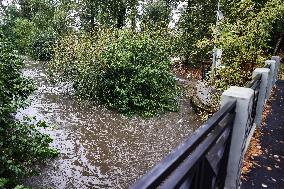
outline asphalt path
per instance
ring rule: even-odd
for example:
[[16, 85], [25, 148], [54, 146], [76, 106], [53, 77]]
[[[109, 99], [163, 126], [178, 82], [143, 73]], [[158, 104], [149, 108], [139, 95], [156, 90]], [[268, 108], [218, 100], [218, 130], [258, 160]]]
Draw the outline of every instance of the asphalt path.
[[276, 83], [276, 93], [271, 105], [271, 112], [268, 116], [266, 125], [262, 128], [261, 145], [263, 154], [255, 158], [257, 165], [249, 172], [247, 176], [247, 180], [242, 182], [241, 189], [259, 189], [263, 188], [274, 189], [284, 189], [284, 80], [278, 80]]

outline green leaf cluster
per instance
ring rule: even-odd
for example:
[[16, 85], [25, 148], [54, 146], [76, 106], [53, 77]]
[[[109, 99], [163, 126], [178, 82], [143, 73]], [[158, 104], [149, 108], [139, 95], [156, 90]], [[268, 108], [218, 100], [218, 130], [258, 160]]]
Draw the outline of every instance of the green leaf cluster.
[[[3, 21], [0, 26], [4, 33], [20, 52], [21, 54], [28, 55], [37, 60], [50, 60], [53, 53], [52, 48], [58, 36], [68, 31], [73, 24], [74, 20], [68, 11], [73, 4], [69, 5], [64, 2], [40, 0], [33, 0], [29, 1], [25, 0], [18, 1], [12, 1], [12, 4], [7, 6], [2, 5], [3, 9], [2, 11], [3, 17]], [[18, 4], [20, 8], [16, 6]]]
[[218, 0], [188, 0], [185, 9], [181, 10], [181, 17], [178, 23], [178, 34], [176, 38], [175, 48], [174, 55], [180, 57], [183, 61], [186, 64], [193, 67], [200, 67], [203, 62], [207, 61], [211, 57], [212, 53], [208, 53], [208, 50], [213, 50], [211, 49], [198, 48], [197, 45], [198, 41], [204, 38], [208, 38], [211, 36], [211, 32], [210, 27], [216, 23], [216, 12], [217, 8]]
[[[0, 33], [0, 168], [0, 188], [12, 188], [17, 184], [18, 180], [26, 176], [34, 173], [34, 164], [39, 161], [42, 161], [47, 158], [57, 156], [57, 151], [48, 146], [53, 141], [49, 136], [40, 132], [38, 128], [47, 126], [44, 122], [39, 122], [36, 124], [30, 124], [30, 120], [22, 122], [15, 120], [14, 115], [17, 109], [25, 106], [25, 100], [34, 89], [34, 85], [26, 78], [22, 77], [21, 72], [23, 61], [16, 50], [12, 46], [9, 41], [6, 41], [4, 36]], [[22, 188], [19, 185], [18, 188]]]
[[60, 41], [55, 49], [55, 53], [54, 58], [50, 65], [52, 72], [57, 72], [60, 79], [64, 78], [72, 82], [77, 94], [88, 99], [95, 100], [119, 111], [128, 114], [138, 114], [144, 116], [150, 116], [163, 111], [172, 110], [177, 110], [178, 106], [177, 101], [177, 90], [174, 77], [171, 71], [171, 63], [169, 57], [168, 41], [163, 39], [166, 34], [161, 31], [146, 31], [137, 33], [129, 30], [109, 30], [104, 29], [95, 31], [91, 34], [87, 33], [79, 35], [73, 34], [67, 36]]
[[270, 47], [268, 43], [272, 40], [273, 27], [276, 22], [284, 18], [284, 4], [279, 0], [269, 0], [262, 4], [262, 6], [251, 0], [236, 1], [232, 0], [230, 4], [230, 10], [227, 12], [228, 16], [221, 22], [219, 26], [212, 28], [212, 38], [206, 38], [197, 42], [197, 46], [201, 49], [206, 48], [214, 49], [214, 45], [222, 49], [223, 53], [222, 58], [222, 65], [226, 67], [212, 73], [211, 79], [215, 86], [223, 90], [230, 86], [244, 86], [247, 81], [251, 79], [252, 71], [258, 66], [262, 67], [265, 59], [269, 58]]
[[142, 16], [141, 22], [141, 26], [142, 30], [156, 29], [161, 28], [167, 28], [170, 21], [170, 19], [171, 11], [169, 7], [166, 3], [165, 1], [154, 1], [156, 2], [152, 2], [146, 5], [144, 9], [144, 13]]
[[49, 28], [49, 30], [38, 32], [34, 37], [30, 45], [29, 52], [30, 50], [29, 54], [33, 59], [37, 60], [41, 60], [46, 61], [51, 60], [54, 52], [53, 51], [53, 47], [56, 42], [57, 38], [57, 35], [52, 28]]

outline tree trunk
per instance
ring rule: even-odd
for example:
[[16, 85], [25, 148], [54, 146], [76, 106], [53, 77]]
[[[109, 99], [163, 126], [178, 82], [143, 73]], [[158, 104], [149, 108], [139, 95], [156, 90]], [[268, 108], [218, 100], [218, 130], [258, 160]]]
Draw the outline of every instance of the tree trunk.
[[276, 54], [278, 51], [280, 47], [281, 43], [283, 39], [283, 33], [281, 33], [279, 38], [278, 39], [274, 50], [273, 55], [277, 55]]

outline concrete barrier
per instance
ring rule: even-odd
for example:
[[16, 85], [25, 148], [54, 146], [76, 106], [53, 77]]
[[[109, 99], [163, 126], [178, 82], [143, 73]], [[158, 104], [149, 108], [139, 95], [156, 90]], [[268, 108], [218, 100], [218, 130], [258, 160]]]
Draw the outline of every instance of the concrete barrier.
[[254, 92], [251, 88], [237, 87], [231, 87], [223, 93], [221, 99], [221, 106], [225, 105], [229, 101], [237, 100], [236, 110], [235, 111], [236, 113], [233, 128], [232, 137], [228, 162], [227, 173], [225, 184], [225, 188], [228, 189], [237, 188], [239, 184], [239, 178], [244, 152], [244, 150], [248, 133], [248, 129], [247, 127], [250, 123], [250, 116], [253, 102], [253, 98]]
[[252, 115], [254, 96], [256, 94], [254, 90], [250, 88], [238, 87], [231, 87], [222, 94], [221, 101], [221, 107], [229, 101], [237, 100], [236, 110], [235, 111], [236, 113], [233, 128], [231, 143], [227, 169], [227, 174], [224, 188], [229, 189], [235, 189], [239, 188], [240, 184], [240, 177], [242, 166], [243, 158], [255, 129], [256, 126], [260, 126], [262, 121], [262, 115], [264, 107], [266, 101], [270, 96], [272, 88], [277, 80], [280, 66], [280, 57], [272, 57], [272, 60], [265, 61], [265, 65], [269, 64], [271, 68], [256, 68], [252, 75], [253, 79], [256, 75], [261, 74], [261, 79], [258, 90], [257, 99], [255, 110], [255, 115]]

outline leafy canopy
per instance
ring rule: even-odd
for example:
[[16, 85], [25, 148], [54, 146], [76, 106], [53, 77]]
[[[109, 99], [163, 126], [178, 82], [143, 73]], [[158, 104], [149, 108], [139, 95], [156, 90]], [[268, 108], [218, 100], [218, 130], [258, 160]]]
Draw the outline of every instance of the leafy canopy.
[[99, 30], [91, 34], [73, 35], [67, 36], [61, 40], [55, 50], [55, 55], [51, 65], [51, 69], [59, 74], [59, 78], [64, 78], [73, 82], [74, 87], [79, 95], [104, 104], [121, 112], [129, 114], [138, 114], [147, 116], [168, 110], [177, 110], [177, 92], [174, 77], [171, 72], [171, 63], [169, 57], [168, 48], [169, 44], [162, 38], [166, 36], [163, 32], [147, 31], [137, 33], [129, 30]]

